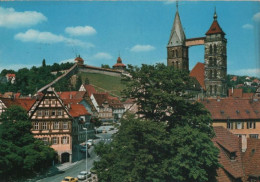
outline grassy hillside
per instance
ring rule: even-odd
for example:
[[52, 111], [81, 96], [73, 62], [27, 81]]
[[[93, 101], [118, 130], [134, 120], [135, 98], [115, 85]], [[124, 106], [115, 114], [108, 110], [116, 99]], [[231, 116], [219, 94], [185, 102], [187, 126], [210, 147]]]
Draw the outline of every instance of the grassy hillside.
[[78, 74], [80, 75], [83, 81], [87, 78], [88, 78], [89, 82], [95, 87], [97, 91], [104, 92], [108, 92], [113, 96], [121, 96], [121, 93], [120, 93], [125, 87], [125, 85], [121, 83], [121, 78], [119, 77], [111, 76], [102, 74], [94, 73], [82, 73]]

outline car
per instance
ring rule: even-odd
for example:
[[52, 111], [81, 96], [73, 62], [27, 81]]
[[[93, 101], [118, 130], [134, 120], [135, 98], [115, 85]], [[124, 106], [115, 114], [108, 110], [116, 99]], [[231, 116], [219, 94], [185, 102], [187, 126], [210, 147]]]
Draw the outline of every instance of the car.
[[103, 133], [107, 133], [107, 130], [104, 129], [102, 132]]
[[112, 127], [108, 129], [110, 130], [108, 131], [111, 131], [115, 129]]
[[69, 177], [65, 177], [61, 182], [78, 182], [78, 178], [76, 178], [68, 176]]
[[79, 180], [83, 180], [90, 177], [91, 175], [91, 173], [90, 172], [82, 171], [81, 171], [77, 177]]
[[88, 145], [92, 146], [94, 143], [93, 139], [89, 139], [87, 142]]

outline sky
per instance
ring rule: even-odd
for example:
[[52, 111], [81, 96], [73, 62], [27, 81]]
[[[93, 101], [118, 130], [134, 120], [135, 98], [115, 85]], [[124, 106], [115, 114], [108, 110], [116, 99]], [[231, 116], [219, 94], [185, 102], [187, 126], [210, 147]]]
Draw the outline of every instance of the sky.
[[[12, 69], [16, 70], [25, 67], [40, 66], [44, 58], [47, 64], [59, 63], [69, 61], [73, 61], [75, 57], [79, 55], [85, 60], [85, 64], [96, 66], [101, 66], [101, 64], [107, 64], [113, 66], [116, 62], [118, 56], [120, 55], [124, 64], [140, 65], [143, 64], [167, 63], [167, 52], [166, 47], [168, 42], [176, 11], [176, 3], [173, 1], [106, 1], [29, 1], [0, 1], [0, 70], [5, 69]], [[187, 38], [203, 37], [212, 24], [215, 6], [218, 17], [218, 21], [221, 27], [226, 34], [227, 44], [227, 54], [228, 74], [245, 75], [256, 76], [260, 77], [260, 49], [259, 45], [260, 39], [260, 2], [254, 1], [247, 2], [239, 1], [179, 1], [179, 12], [182, 24]], [[204, 62], [204, 46], [189, 47], [189, 63], [190, 70], [194, 67], [197, 62]]]

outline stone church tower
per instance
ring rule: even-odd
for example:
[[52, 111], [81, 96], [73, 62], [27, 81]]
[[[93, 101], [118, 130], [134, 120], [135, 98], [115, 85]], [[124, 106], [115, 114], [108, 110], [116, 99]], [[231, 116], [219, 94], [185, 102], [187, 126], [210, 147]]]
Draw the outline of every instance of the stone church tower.
[[225, 34], [219, 25], [217, 19], [217, 15], [215, 10], [214, 16], [214, 20], [210, 28], [206, 33], [205, 44], [205, 53], [204, 57], [205, 61], [205, 78], [206, 96], [218, 96], [225, 97], [227, 94], [227, 83], [226, 79], [227, 71], [227, 56], [226, 47], [227, 41], [225, 37]]
[[185, 46], [186, 37], [181, 24], [180, 17], [178, 11], [178, 7], [177, 5], [177, 10], [176, 12], [174, 21], [170, 36], [170, 38], [167, 47], [167, 66], [173, 66], [178, 69], [189, 70], [188, 48], [189, 47]]

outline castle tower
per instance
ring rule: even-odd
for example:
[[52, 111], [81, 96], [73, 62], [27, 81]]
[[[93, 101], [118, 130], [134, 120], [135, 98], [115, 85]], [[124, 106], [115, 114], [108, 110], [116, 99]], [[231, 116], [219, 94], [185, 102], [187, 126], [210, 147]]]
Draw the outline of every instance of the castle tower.
[[223, 97], [227, 96], [227, 83], [226, 79], [227, 71], [227, 62], [226, 47], [227, 41], [225, 37], [225, 34], [219, 25], [217, 19], [217, 15], [215, 10], [214, 17], [213, 15], [214, 20], [210, 28], [206, 33], [205, 44], [205, 53], [204, 57], [205, 61], [205, 79], [206, 95], [209, 96], [219, 96]]
[[183, 30], [180, 18], [178, 11], [178, 4], [173, 25], [171, 32], [170, 38], [167, 47], [167, 66], [173, 66], [178, 69], [189, 70], [188, 48], [189, 47], [185, 46], [185, 42], [186, 38], [185, 35], [184, 30]]

